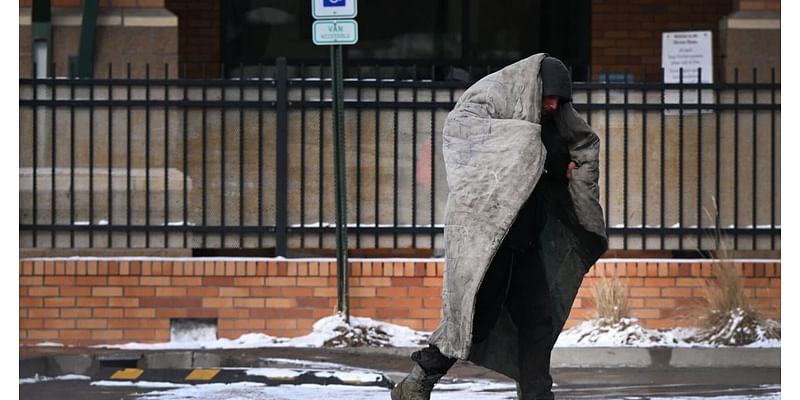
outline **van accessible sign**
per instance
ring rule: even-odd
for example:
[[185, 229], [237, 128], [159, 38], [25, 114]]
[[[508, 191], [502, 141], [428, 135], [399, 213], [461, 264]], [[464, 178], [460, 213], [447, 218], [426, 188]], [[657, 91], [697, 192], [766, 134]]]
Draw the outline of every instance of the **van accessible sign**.
[[312, 37], [314, 45], [352, 45], [357, 43], [358, 39], [358, 25], [356, 21], [349, 18], [354, 18], [357, 14], [357, 0], [311, 0], [312, 4], [312, 15], [316, 20], [312, 25]]
[[349, 45], [356, 44], [358, 40], [358, 23], [354, 20], [319, 20], [312, 23], [313, 41], [315, 45]]
[[700, 83], [713, 83], [712, 46], [712, 31], [686, 31], [682, 32], [662, 32], [662, 66], [664, 70], [664, 83], [679, 83], [681, 75], [680, 69], [683, 68], [682, 78], [684, 83], [698, 83], [698, 68], [701, 72]]

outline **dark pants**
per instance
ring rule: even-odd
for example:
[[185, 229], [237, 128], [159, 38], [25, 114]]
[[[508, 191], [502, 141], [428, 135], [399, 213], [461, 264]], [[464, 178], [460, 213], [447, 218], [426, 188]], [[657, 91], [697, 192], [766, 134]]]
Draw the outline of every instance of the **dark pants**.
[[[507, 310], [518, 330], [520, 387], [524, 399], [553, 399], [552, 380], [550, 373], [550, 357], [552, 350], [553, 333], [549, 293], [544, 267], [539, 259], [535, 239], [527, 242], [524, 247], [503, 245], [498, 250], [481, 284], [477, 297], [476, 311], [473, 326], [473, 343], [479, 343], [487, 338], [494, 326], [503, 308]], [[411, 358], [431, 374], [446, 373], [456, 360], [443, 356], [435, 346], [413, 353]], [[555, 191], [544, 190], [550, 185], [546, 183], [537, 189], [526, 206], [535, 207], [536, 211], [527, 213], [533, 216], [532, 227], [539, 228], [544, 225], [549, 204]], [[533, 238], [538, 237], [538, 231], [526, 231]]]
[[[550, 313], [549, 294], [543, 268], [537, 257], [536, 250], [521, 251], [505, 247], [500, 247], [478, 293], [478, 300], [473, 328], [473, 343], [478, 343], [486, 339], [490, 333], [502, 308], [506, 308], [518, 330], [520, 380], [518, 382], [525, 399], [552, 399], [552, 378], [550, 374], [550, 357], [552, 349], [552, 322]], [[435, 346], [431, 346], [413, 354], [412, 358], [429, 373], [446, 373], [456, 360], [443, 356]]]

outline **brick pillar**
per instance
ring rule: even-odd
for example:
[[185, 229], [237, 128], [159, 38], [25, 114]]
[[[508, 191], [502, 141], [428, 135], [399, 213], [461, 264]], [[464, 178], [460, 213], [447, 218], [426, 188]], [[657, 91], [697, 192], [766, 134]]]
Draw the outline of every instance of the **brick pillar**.
[[723, 82], [731, 82], [735, 81], [734, 72], [735, 68], [739, 69], [738, 78], [740, 82], [753, 82], [753, 68], [758, 69], [757, 78], [759, 82], [769, 82], [771, 78], [771, 69], [775, 67], [775, 80], [780, 83], [780, 63], [781, 59], [780, 34], [780, 0], [735, 0], [733, 13], [721, 19], [719, 29], [720, 64]]
[[205, 67], [205, 76], [210, 77], [218, 77], [220, 73], [221, 53], [221, 19], [220, 2], [215, 0], [166, 0], [166, 8], [177, 15], [180, 22], [179, 33], [179, 46], [180, 50], [179, 59], [181, 67], [181, 76], [185, 71], [188, 78], [201, 78]]
[[[163, 7], [163, 0], [139, 0], [133, 1], [112, 0], [101, 3], [97, 14], [94, 63], [95, 77], [107, 78], [109, 62], [113, 67], [112, 73], [114, 77], [126, 77], [126, 64], [131, 62], [131, 72], [133, 77], [143, 77], [146, 63], [150, 65], [151, 77], [158, 78], [164, 77], [164, 65], [169, 64], [169, 77], [176, 77], [178, 49], [178, 18]], [[52, 5], [52, 61], [55, 65], [55, 76], [66, 76], [68, 72], [68, 57], [78, 55], [82, 17], [82, 9], [78, 0], [55, 0]], [[32, 64], [31, 7], [24, 6], [30, 2], [22, 0], [19, 9], [19, 59], [20, 77], [30, 77]]]

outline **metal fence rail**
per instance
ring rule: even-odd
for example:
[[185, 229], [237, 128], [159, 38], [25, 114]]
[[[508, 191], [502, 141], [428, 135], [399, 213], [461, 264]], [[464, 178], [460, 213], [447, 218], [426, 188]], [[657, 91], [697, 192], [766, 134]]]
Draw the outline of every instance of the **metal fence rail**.
[[[257, 78], [229, 79], [174, 79], [166, 65], [159, 77], [148, 66], [145, 78], [133, 78], [127, 65], [127, 78], [113, 78], [111, 65], [103, 79], [24, 78], [20, 80], [20, 248], [274, 248], [279, 256], [288, 249], [335, 247], [330, 81], [325, 65], [278, 65], [249, 72]], [[756, 83], [754, 70], [750, 83], [574, 83], [575, 106], [601, 137], [601, 199], [607, 218], [612, 249], [715, 249], [721, 236], [733, 249], [780, 249], [780, 83]], [[445, 117], [469, 83], [374, 77], [385, 73], [385, 66], [360, 66], [345, 85], [349, 233], [351, 248], [441, 248], [446, 185], [441, 154], [441, 131]]]

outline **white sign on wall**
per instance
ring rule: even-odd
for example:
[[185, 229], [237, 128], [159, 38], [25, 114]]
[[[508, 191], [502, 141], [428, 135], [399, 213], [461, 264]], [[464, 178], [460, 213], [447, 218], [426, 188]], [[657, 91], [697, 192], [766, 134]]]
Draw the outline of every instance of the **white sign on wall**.
[[662, 34], [662, 66], [664, 70], [664, 83], [680, 83], [681, 68], [683, 68], [683, 83], [698, 83], [698, 68], [701, 72], [700, 83], [713, 83], [713, 68], [712, 31], [686, 31], [684, 32], [666, 32]]
[[[691, 84], [701, 83], [705, 84], [713, 83], [713, 58], [712, 31], [685, 31], [683, 32], [668, 32], [662, 33], [662, 52], [663, 82], [670, 84], [682, 83]], [[667, 89], [664, 94], [664, 102], [668, 104], [684, 104], [715, 103], [713, 90], [703, 89], [700, 93], [700, 99], [698, 99], [698, 90], [694, 88], [681, 90]], [[666, 109], [665, 114], [670, 115], [676, 115], [681, 112], [677, 109]], [[698, 109], [689, 108], [682, 110], [684, 114], [696, 114]], [[711, 110], [703, 109], [703, 113], [711, 112]]]

